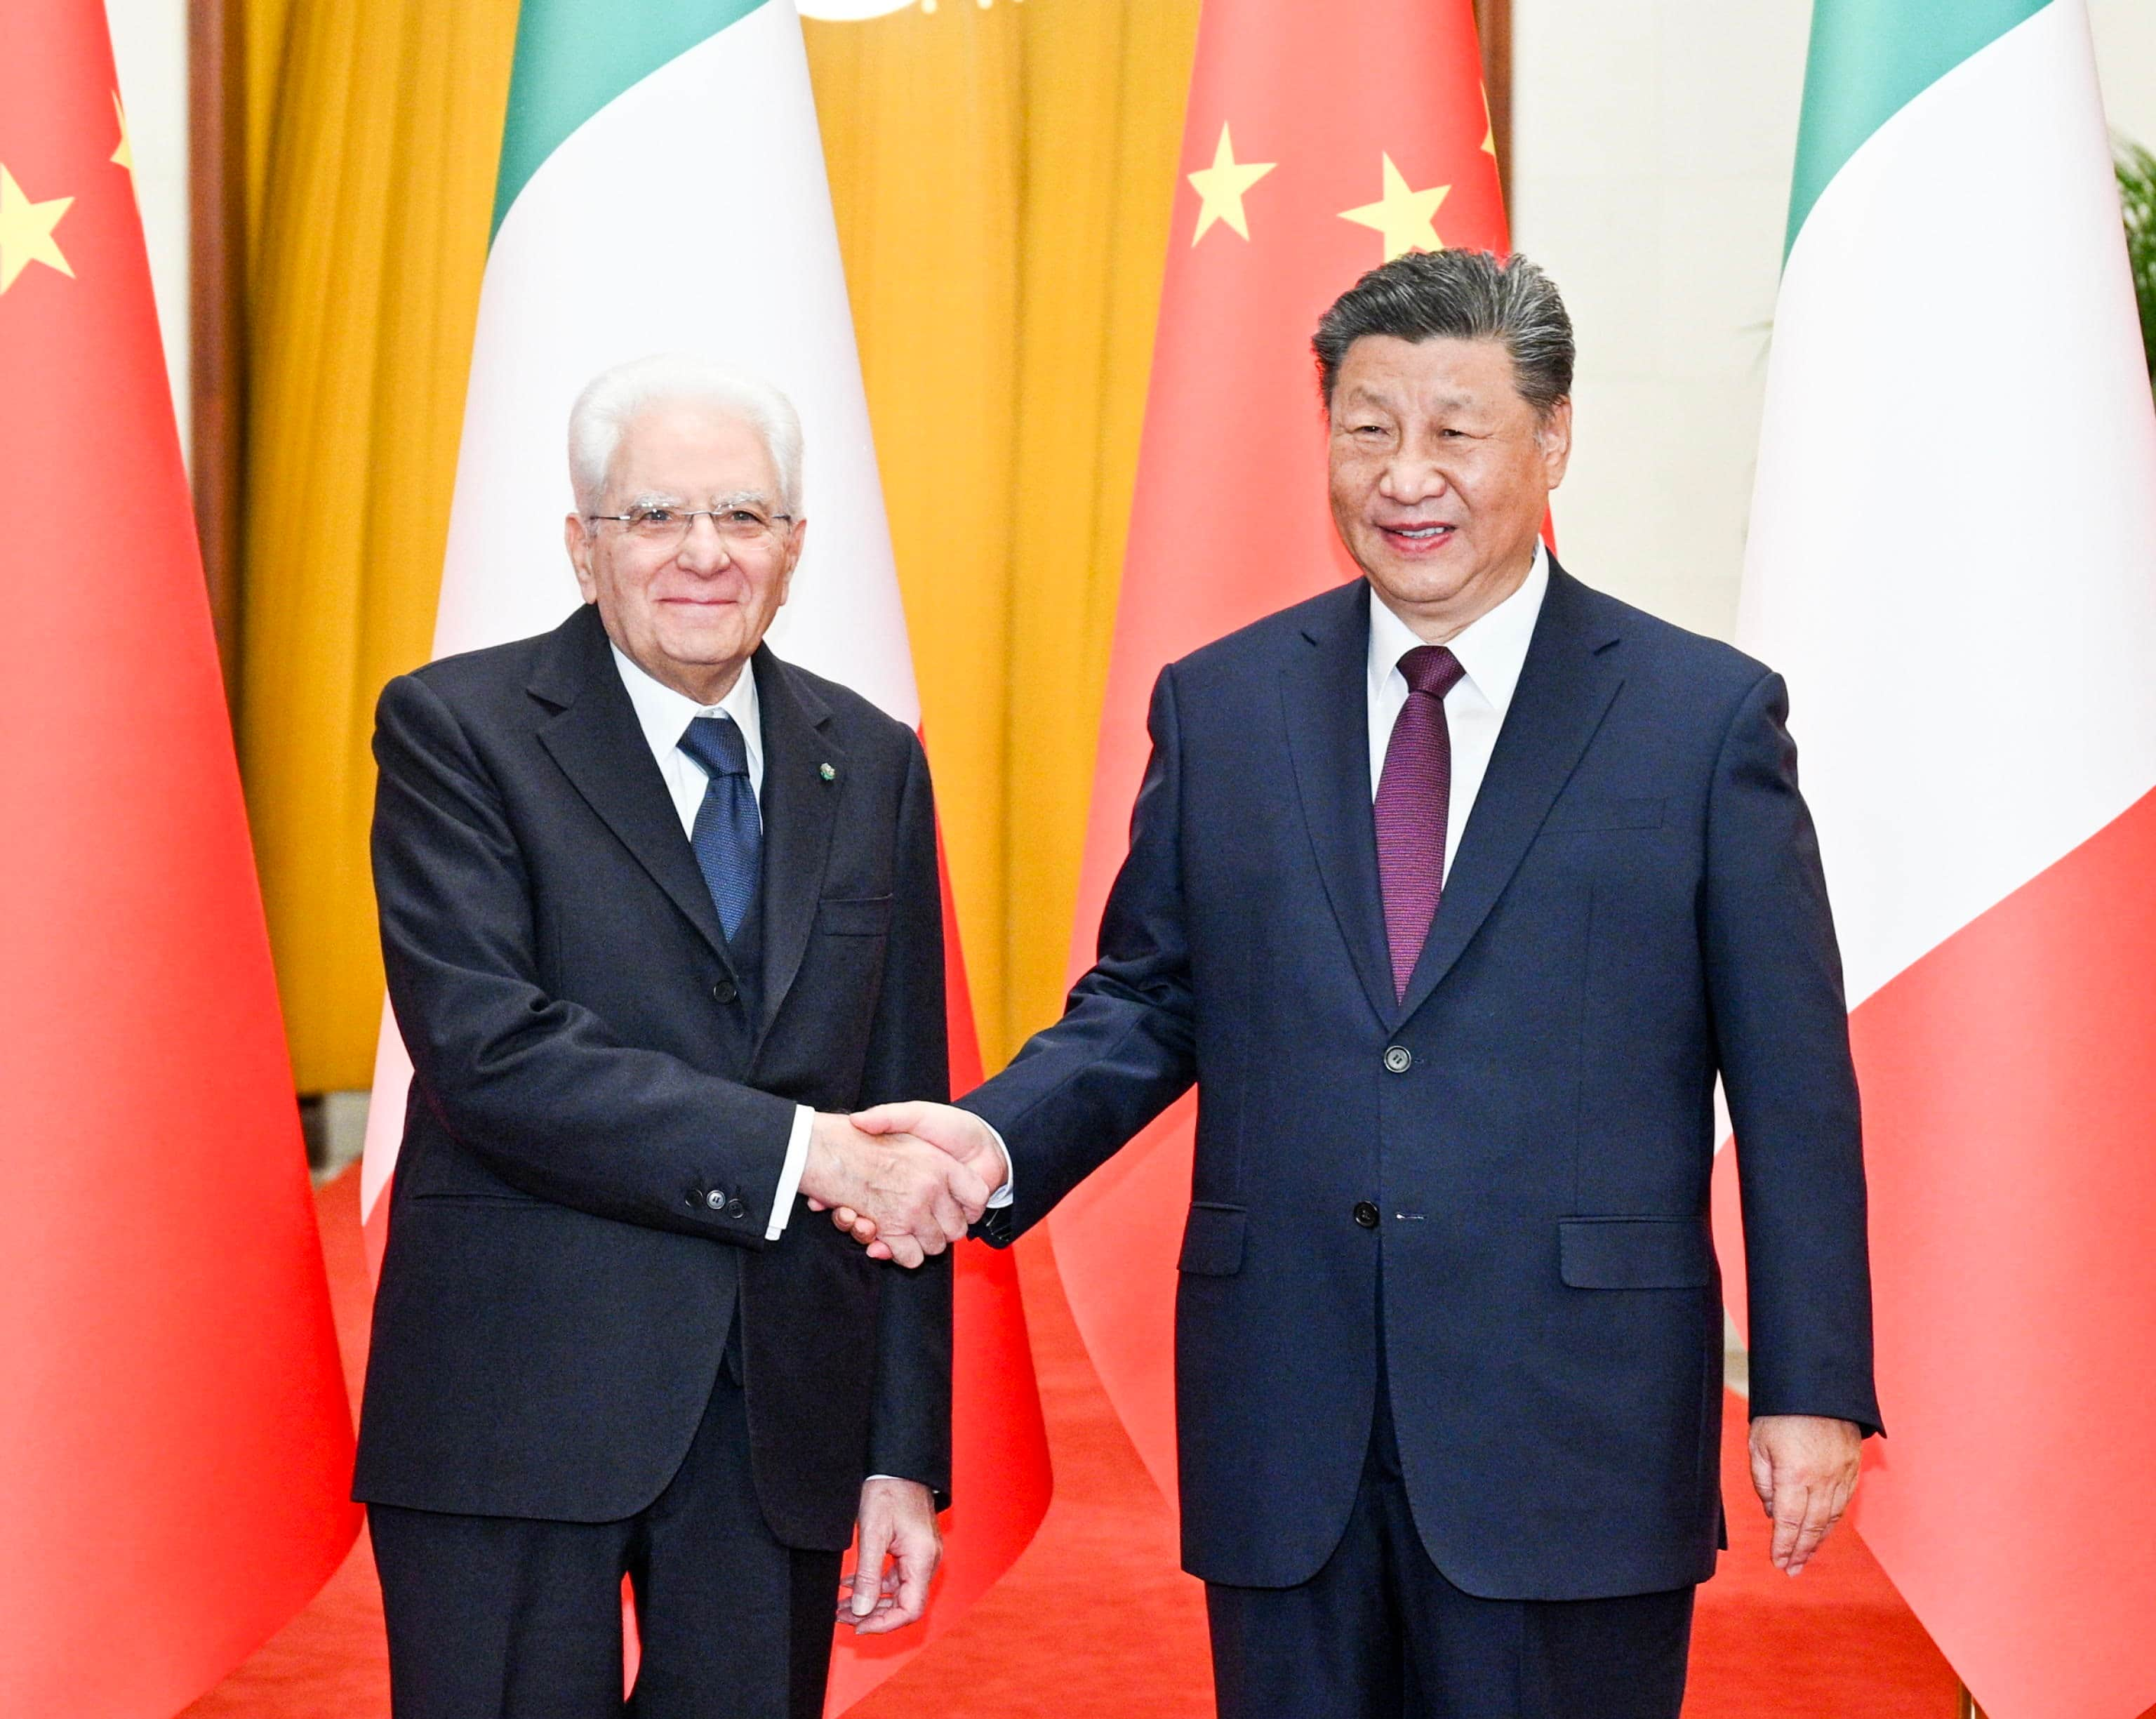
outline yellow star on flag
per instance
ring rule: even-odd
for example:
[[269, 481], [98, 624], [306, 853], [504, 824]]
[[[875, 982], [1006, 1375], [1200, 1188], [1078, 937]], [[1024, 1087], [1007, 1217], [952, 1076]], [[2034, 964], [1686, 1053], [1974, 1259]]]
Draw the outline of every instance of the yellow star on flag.
[[112, 100], [120, 133], [119, 143], [109, 161], [132, 172], [134, 167], [131, 150], [131, 143], [123, 105], [118, 92], [114, 91]]
[[1194, 246], [1215, 222], [1224, 222], [1246, 241], [1250, 236], [1243, 201], [1245, 192], [1275, 168], [1276, 163], [1237, 162], [1234, 158], [1229, 126], [1224, 123], [1212, 166], [1188, 174], [1188, 182], [1202, 198], [1202, 206], [1191, 243]]
[[1383, 237], [1383, 260], [1388, 262], [1414, 249], [1438, 250], [1445, 249], [1435, 230], [1433, 217], [1452, 188], [1448, 185], [1418, 191], [1411, 188], [1389, 155], [1382, 154], [1383, 195], [1379, 202], [1341, 213], [1341, 218], [1375, 229]]
[[4, 165], [0, 165], [0, 294], [7, 291], [31, 262], [42, 263], [73, 279], [74, 272], [53, 238], [54, 230], [73, 202], [72, 197], [32, 203]]

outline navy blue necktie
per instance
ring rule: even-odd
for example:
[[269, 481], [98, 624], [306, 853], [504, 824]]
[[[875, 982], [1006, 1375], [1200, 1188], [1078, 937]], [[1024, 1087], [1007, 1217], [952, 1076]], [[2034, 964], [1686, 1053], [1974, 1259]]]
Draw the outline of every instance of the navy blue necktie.
[[748, 773], [744, 736], [731, 716], [694, 718], [677, 745], [701, 766], [710, 777], [690, 834], [692, 848], [727, 938], [734, 939], [753, 901], [759, 880], [762, 834], [760, 813]]

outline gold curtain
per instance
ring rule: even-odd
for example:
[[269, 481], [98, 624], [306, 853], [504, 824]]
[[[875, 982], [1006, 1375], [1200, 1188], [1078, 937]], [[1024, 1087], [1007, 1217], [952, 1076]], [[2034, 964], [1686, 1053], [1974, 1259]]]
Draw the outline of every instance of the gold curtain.
[[1197, 0], [949, 0], [865, 23], [806, 26], [833, 192], [984, 1054], [992, 1069], [1055, 1011], [1063, 985], [1093, 759], [1195, 36]]
[[[1055, 1008], [1060, 988], [1196, 23], [1198, 0], [933, 0], [869, 23], [806, 26], [834, 196], [983, 1041], [993, 1067]], [[430, 640], [515, 26], [516, 0], [231, 0], [242, 9], [251, 259], [240, 742], [300, 1090], [362, 1086], [369, 1080], [381, 983], [367, 874], [372, 701], [383, 680], [424, 659]]]
[[369, 749], [373, 700], [383, 682], [429, 655], [514, 36], [516, 0], [234, 0], [240, 7], [248, 168], [246, 422], [239, 731], [242, 764], [299, 1090], [352, 1088], [369, 1084], [382, 987], [366, 849], [374, 777]]

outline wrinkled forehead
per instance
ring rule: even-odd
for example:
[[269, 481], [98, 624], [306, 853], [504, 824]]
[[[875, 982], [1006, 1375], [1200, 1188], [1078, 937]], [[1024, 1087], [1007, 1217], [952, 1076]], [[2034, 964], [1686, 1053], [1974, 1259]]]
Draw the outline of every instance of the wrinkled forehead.
[[608, 468], [608, 488], [616, 499], [696, 500], [716, 504], [722, 501], [773, 500], [778, 490], [778, 474], [761, 430], [742, 414], [716, 404], [689, 400], [652, 402], [625, 423]]
[[1333, 411], [1367, 406], [1397, 414], [1411, 412], [1435, 414], [1526, 406], [1511, 350], [1502, 339], [1442, 336], [1412, 341], [1389, 335], [1358, 338], [1348, 349], [1335, 379], [1332, 403]]

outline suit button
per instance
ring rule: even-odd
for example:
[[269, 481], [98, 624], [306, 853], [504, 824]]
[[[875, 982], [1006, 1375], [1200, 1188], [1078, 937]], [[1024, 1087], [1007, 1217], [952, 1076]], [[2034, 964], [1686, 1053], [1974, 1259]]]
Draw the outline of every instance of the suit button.
[[1405, 1073], [1412, 1065], [1414, 1059], [1411, 1051], [1404, 1046], [1397, 1044], [1387, 1047], [1383, 1054], [1383, 1064], [1388, 1072], [1396, 1075]]
[[1373, 1229], [1378, 1227], [1380, 1219], [1378, 1209], [1373, 1203], [1365, 1201], [1356, 1203], [1353, 1209], [1353, 1217], [1357, 1224], [1367, 1229]]
[[727, 1202], [726, 1197], [721, 1190], [714, 1188], [706, 1194], [704, 1203], [713, 1212], [723, 1214], [726, 1208]]
[[738, 992], [736, 983], [730, 978], [722, 978], [711, 987], [711, 993], [715, 1000], [722, 1004], [732, 1003], [737, 998]]
[[685, 1203], [692, 1208], [702, 1205], [704, 1199], [704, 1193], [700, 1188], [691, 1187], [685, 1193]]
[[737, 1198], [730, 1201], [726, 1207], [726, 1215], [736, 1219], [744, 1218], [746, 1214], [746, 1208], [743, 1202]]

